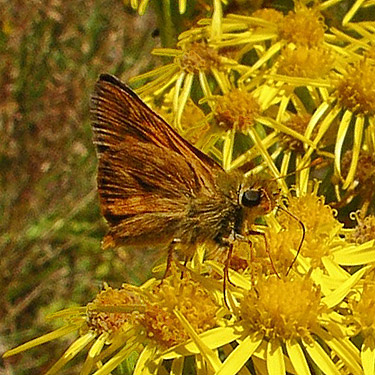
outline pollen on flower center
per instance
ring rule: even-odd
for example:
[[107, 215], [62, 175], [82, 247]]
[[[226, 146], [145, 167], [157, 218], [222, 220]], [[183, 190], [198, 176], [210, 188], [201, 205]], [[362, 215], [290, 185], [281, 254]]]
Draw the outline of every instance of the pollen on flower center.
[[301, 230], [301, 226], [300, 222], [302, 222], [306, 230], [306, 235], [302, 247], [301, 253], [305, 256], [312, 258], [314, 265], [319, 265], [322, 257], [329, 253], [329, 245], [331, 240], [343, 226], [334, 216], [334, 212], [331, 207], [325, 204], [324, 197], [319, 197], [314, 193], [310, 193], [300, 197], [292, 197], [288, 199], [287, 204], [288, 211], [294, 215], [298, 220], [285, 213], [280, 213], [278, 220], [289, 234]]
[[348, 237], [349, 240], [356, 243], [361, 244], [371, 240], [375, 240], [375, 217], [374, 215], [370, 215], [362, 219], [358, 216], [358, 224], [355, 228], [354, 230]]
[[283, 18], [279, 25], [280, 36], [287, 41], [297, 45], [301, 44], [311, 46], [322, 44], [324, 37], [324, 24], [322, 15], [314, 9], [306, 9], [297, 10], [296, 12], [289, 12], [288, 15]]
[[254, 118], [260, 113], [260, 106], [254, 97], [250, 93], [237, 89], [235, 89], [222, 96], [217, 98], [214, 114], [215, 119], [219, 125], [224, 127], [226, 129], [234, 129], [243, 132], [254, 124]]
[[[355, 177], [358, 181], [360, 185], [372, 184], [375, 179], [375, 155], [367, 151], [360, 151], [356, 172], [356, 177]], [[349, 150], [345, 152], [345, 153], [342, 159], [342, 172], [345, 177], [348, 174], [351, 163], [353, 156], [353, 151]]]
[[256, 17], [271, 22], [278, 24], [284, 17], [283, 13], [274, 9], [270, 8], [261, 8], [263, 9], [259, 9], [254, 12], [253, 11], [252, 17]]
[[371, 59], [366, 59], [356, 63], [347, 69], [346, 75], [338, 82], [336, 89], [336, 94], [339, 100], [345, 108], [351, 110], [354, 114], [373, 115], [375, 112], [375, 88], [374, 84], [375, 76], [375, 62]]
[[[104, 332], [113, 333], [120, 329], [124, 324], [133, 322], [136, 317], [139, 313], [137, 311], [129, 312], [115, 312], [117, 306], [125, 307], [137, 306], [141, 305], [143, 302], [139, 295], [130, 290], [124, 289], [113, 289], [110, 287], [106, 286], [104, 290], [98, 294], [94, 301], [88, 304], [87, 319], [89, 328], [100, 334]], [[113, 307], [114, 312], [106, 312], [100, 311], [100, 307], [109, 307], [107, 306]]]
[[207, 291], [197, 282], [190, 279], [186, 274], [182, 280], [178, 276], [163, 280], [163, 284], [156, 288], [154, 292], [154, 300], [148, 302], [142, 324], [146, 327], [149, 337], [164, 347], [170, 347], [189, 339], [188, 334], [172, 310], [179, 310], [198, 334], [216, 326], [216, 314], [218, 307]]
[[241, 314], [251, 331], [262, 333], [269, 339], [278, 338], [285, 340], [296, 338], [302, 338], [309, 339], [315, 328], [318, 324], [318, 318], [324, 308], [320, 303], [321, 299], [321, 294], [319, 288], [314, 285], [311, 280], [303, 279], [285, 280], [274, 277], [267, 279], [261, 279], [255, 287], [249, 291], [241, 303]]
[[279, 72], [288, 76], [304, 77], [309, 78], [315, 78], [324, 77], [329, 72], [333, 65], [335, 59], [331, 51], [321, 46], [309, 47], [304, 45], [300, 45], [294, 48], [288, 47], [282, 50], [279, 60]]
[[219, 54], [214, 48], [210, 47], [205, 43], [195, 42], [189, 45], [189, 49], [186, 49], [182, 55], [178, 57], [178, 62], [182, 69], [189, 73], [197, 73], [200, 71], [208, 71], [212, 67], [219, 69], [221, 65], [221, 59]]

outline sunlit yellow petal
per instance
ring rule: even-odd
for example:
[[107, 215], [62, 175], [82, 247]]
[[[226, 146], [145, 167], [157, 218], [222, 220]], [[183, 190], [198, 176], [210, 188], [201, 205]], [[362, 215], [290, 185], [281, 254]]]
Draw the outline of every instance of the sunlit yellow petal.
[[271, 340], [270, 340], [267, 346], [267, 367], [269, 374], [280, 375], [285, 375], [286, 373], [285, 366], [284, 357], [281, 344], [279, 340], [277, 339], [273, 339]]
[[279, 41], [273, 45], [268, 49], [267, 50], [265, 54], [261, 56], [261, 58], [257, 60], [255, 64], [253, 64], [246, 74], [243, 75], [239, 80], [239, 84], [241, 84], [251, 77], [252, 74], [257, 70], [264, 64], [272, 58], [275, 54], [279, 52], [283, 44], [283, 43]]
[[[341, 338], [334, 337], [330, 337], [324, 330], [320, 329], [316, 332], [322, 340], [336, 353], [345, 364], [352, 374], [361, 375], [362, 373], [362, 369], [360, 365], [360, 354], [358, 348], [347, 338], [339, 337]], [[332, 324], [337, 328], [337, 332], [343, 331], [338, 324], [334, 323]]]
[[140, 0], [140, 2], [138, 6], [138, 11], [139, 15], [144, 15], [145, 12], [148, 4], [149, 0]]
[[323, 302], [330, 308], [334, 307], [335, 306], [341, 302], [350, 291], [351, 289], [363, 276], [371, 267], [370, 265], [359, 270], [355, 273], [338, 288], [332, 293], [329, 295], [323, 298]]
[[333, 252], [334, 261], [341, 265], [345, 266], [354, 265], [361, 265], [375, 262], [375, 240], [372, 240], [359, 245], [351, 245]]
[[291, 341], [289, 340], [286, 341], [286, 346], [287, 352], [294, 368], [296, 375], [311, 375], [310, 370], [308, 364], [306, 360], [305, 355], [298, 342], [294, 340]]
[[161, 89], [166, 88], [173, 84], [178, 78], [178, 75], [174, 74], [173, 70], [174, 72], [178, 71], [176, 66], [173, 67], [163, 75], [159, 76], [152, 81], [144, 85], [135, 91], [140, 95], [148, 95], [151, 93], [155, 95], [157, 95], [158, 91], [163, 90]]
[[184, 14], [186, 10], [186, 0], [179, 0], [179, 12], [180, 14]]
[[353, 147], [352, 158], [349, 170], [343, 185], [343, 189], [347, 189], [354, 180], [358, 159], [361, 147], [364, 125], [365, 120], [363, 116], [357, 116], [355, 124], [353, 142]]
[[85, 361], [80, 372], [80, 375], [86, 375], [90, 374], [91, 370], [92, 370], [95, 363], [95, 361], [97, 357], [101, 352], [104, 345], [109, 336], [109, 334], [108, 333], [104, 333], [99, 337], [91, 347], [89, 351]]
[[309, 145], [314, 148], [316, 146], [315, 145], [311, 140], [307, 138], [302, 134], [301, 134], [286, 126], [271, 119], [272, 118], [257, 117], [257, 120], [261, 123], [265, 125], [273, 128], [281, 132], [288, 134], [293, 137], [300, 140], [300, 141]]
[[215, 375], [231, 375], [235, 374], [242, 368], [252, 355], [258, 347], [262, 341], [262, 337], [256, 334], [254, 334], [246, 337], [232, 352], [227, 358], [219, 370]]
[[[329, 111], [327, 115], [322, 121], [320, 125], [318, 133], [314, 140], [314, 144], [317, 145], [325, 133], [329, 128], [335, 119], [339, 114], [341, 110], [340, 106], [336, 106]], [[325, 105], [320, 106], [316, 112], [313, 115], [310, 122], [312, 124], [319, 119], [319, 116], [329, 107], [325, 107], [326, 103], [322, 103]], [[314, 150], [313, 148], [309, 147], [303, 158], [303, 164], [307, 163], [311, 156]]]
[[[210, 86], [208, 82], [206, 74], [202, 71], [199, 71], [199, 79], [202, 90], [205, 97], [208, 98], [212, 97], [212, 94]], [[212, 106], [211, 101], [208, 101], [208, 103], [211, 107]]]
[[326, 87], [326, 88], [330, 88], [330, 84], [326, 81], [322, 79], [316, 79], [300, 77], [295, 77], [277, 74], [267, 74], [263, 77], [270, 79], [272, 79], [279, 82], [287, 82], [291, 84], [291, 85], [300, 86], [307, 86], [323, 88]]
[[[244, 290], [248, 290], [251, 289], [252, 285], [250, 280], [246, 277], [238, 273], [231, 269], [229, 269], [229, 274], [230, 280], [238, 286], [244, 289]], [[211, 266], [216, 272], [222, 276], [224, 275], [224, 267], [223, 265], [213, 261], [206, 261], [206, 264]]]
[[146, 365], [151, 361], [151, 359], [155, 357], [155, 352], [156, 354], [157, 350], [156, 346], [152, 345], [148, 345], [142, 350], [137, 362], [136, 366], [134, 370], [133, 375], [146, 375], [144, 371], [148, 371], [149, 367], [149, 366]]
[[201, 354], [216, 373], [221, 366], [221, 362], [217, 354], [206, 345], [197, 334], [193, 328], [187, 320], [178, 310], [174, 310], [174, 312], [179, 319], [182, 324], [199, 349]]
[[366, 0], [358, 0], [354, 2], [354, 3], [348, 12], [347, 12], [342, 21], [342, 25], [344, 26], [348, 25], [347, 24], [353, 17], [357, 11], [361, 6], [364, 2]]
[[176, 124], [180, 125], [181, 121], [182, 114], [185, 107], [187, 101], [190, 95], [192, 85], [194, 77], [194, 75], [190, 73], [185, 77], [184, 84], [181, 94], [179, 98], [177, 112], [175, 117], [176, 119]]
[[341, 373], [335, 365], [330, 358], [322, 348], [316, 341], [309, 343], [302, 341], [307, 352], [312, 359], [315, 363], [322, 371], [326, 375], [341, 375]]
[[77, 330], [79, 326], [75, 325], [68, 325], [70, 326], [63, 327], [42, 336], [34, 339], [13, 349], [6, 351], [3, 355], [4, 358], [6, 358], [14, 355], [42, 344], [53, 340], [68, 334], [72, 332]]
[[[234, 325], [230, 327], [221, 327], [212, 329], [201, 334], [200, 337], [204, 344], [211, 349], [217, 348], [233, 341], [239, 338], [243, 333], [244, 329], [242, 325]], [[194, 342], [188, 342], [190, 343], [183, 344], [170, 349], [164, 352], [161, 356], [165, 359], [169, 359], [174, 358], [181, 355], [189, 355], [199, 353], [199, 349]]]
[[[323, 263], [325, 268], [328, 273], [330, 278], [335, 280], [339, 280], [340, 283], [344, 281], [350, 277], [350, 275], [346, 270], [339, 266], [340, 263], [336, 261], [336, 260], [335, 256], [332, 260], [330, 257], [325, 257], [322, 259], [322, 263]], [[335, 254], [333, 249], [332, 253]]]
[[292, 153], [290, 150], [286, 150], [283, 154], [283, 157], [280, 170], [280, 174], [283, 176], [287, 175], [289, 167], [289, 164], [291, 159]]
[[138, 0], [131, 0], [130, 3], [132, 8], [136, 10], [138, 6]]
[[231, 85], [229, 81], [227, 76], [217, 69], [215, 68], [211, 68], [211, 71], [217, 82], [223, 94], [228, 93], [226, 92], [230, 91]]
[[88, 333], [80, 337], [71, 344], [69, 348], [65, 351], [61, 358], [44, 374], [46, 375], [52, 375], [58, 373], [58, 371], [72, 359], [97, 336], [94, 332], [88, 332]]
[[68, 319], [75, 315], [82, 315], [82, 320], [85, 319], [84, 314], [86, 313], [87, 309], [86, 305], [85, 307], [73, 307], [58, 311], [47, 316], [47, 319], [66, 318], [68, 318]]
[[222, 34], [222, 16], [223, 16], [221, 0], [214, 0], [213, 5], [214, 3], [214, 10], [212, 15], [211, 36], [213, 42], [220, 39]]
[[365, 344], [363, 344], [361, 351], [361, 359], [364, 372], [364, 375], [373, 375], [375, 371], [375, 347], [371, 347]]
[[182, 86], [186, 76], [186, 71], [185, 73], [184, 71], [179, 74], [174, 86], [173, 99], [173, 109], [174, 113], [177, 113], [179, 105], [179, 101], [180, 93]]
[[[252, 128], [249, 129], [249, 134], [253, 140], [254, 144], [254, 148], [255, 146], [259, 151], [266, 163], [268, 167], [272, 172], [276, 178], [280, 178], [279, 172], [268, 152], [265, 148], [263, 144], [261, 139], [256, 131]], [[289, 190], [284, 180], [279, 180], [280, 184], [281, 184], [282, 188], [285, 192], [289, 191]]]
[[353, 114], [352, 112], [347, 110], [344, 114], [340, 122], [340, 125], [337, 133], [337, 137], [335, 147], [335, 165], [337, 172], [338, 170], [339, 175], [341, 175], [341, 167], [340, 163], [343, 144], [345, 140], [346, 136]]
[[232, 161], [232, 153], [234, 145], [234, 139], [235, 133], [234, 129], [229, 129], [231, 130], [228, 130], [224, 139], [223, 154], [223, 167], [226, 171], [227, 170], [229, 169]]

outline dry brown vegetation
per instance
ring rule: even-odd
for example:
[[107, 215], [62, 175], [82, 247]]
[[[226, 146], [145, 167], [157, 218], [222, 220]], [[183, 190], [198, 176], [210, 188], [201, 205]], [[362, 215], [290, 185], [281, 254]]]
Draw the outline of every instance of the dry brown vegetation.
[[[123, 260], [113, 252], [101, 252], [100, 240], [105, 230], [98, 208], [95, 183], [96, 169], [96, 156], [91, 140], [91, 130], [89, 120], [89, 98], [94, 83], [100, 73], [109, 71], [125, 79], [151, 66], [151, 62], [147, 52], [158, 42], [150, 37], [154, 22], [152, 16], [140, 18], [118, 0], [59, 1], [30, 1], [18, 0], [10, 2], [4, 0], [0, 4], [0, 172], [0, 271], [2, 292], [0, 296], [0, 352], [49, 331], [53, 327], [45, 321], [46, 314], [73, 304], [85, 303], [97, 293], [103, 279], [117, 286], [128, 278], [137, 280], [142, 272], [129, 268], [125, 269]], [[31, 351], [7, 360], [4, 369], [7, 374], [40, 374], [50, 366], [53, 360], [59, 357], [63, 347], [60, 342], [55, 348], [53, 342], [43, 350]]]

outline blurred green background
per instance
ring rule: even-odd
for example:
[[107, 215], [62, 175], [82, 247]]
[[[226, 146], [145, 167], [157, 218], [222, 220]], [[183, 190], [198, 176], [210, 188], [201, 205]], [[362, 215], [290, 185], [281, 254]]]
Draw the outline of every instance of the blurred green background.
[[[0, 186], [0, 278], [1, 282], [0, 307], [0, 353], [55, 328], [46, 318], [48, 314], [73, 305], [84, 305], [94, 297], [104, 280], [115, 287], [126, 281], [141, 282], [148, 274], [150, 265], [136, 265], [136, 254], [128, 255], [113, 251], [102, 252], [100, 242], [106, 227], [100, 215], [96, 190], [96, 158], [89, 118], [89, 98], [98, 75], [104, 72], [115, 74], [124, 80], [150, 68], [155, 63], [149, 52], [160, 43], [157, 37], [153, 37], [152, 32], [156, 27], [152, 11], [141, 17], [119, 0], [63, 1], [59, 0], [43, 1], [18, 0], [0, 2]], [[58, 340], [0, 362], [0, 374], [39, 374], [45, 372], [67, 347], [69, 343]], [[76, 373], [72, 368], [62, 373]]]

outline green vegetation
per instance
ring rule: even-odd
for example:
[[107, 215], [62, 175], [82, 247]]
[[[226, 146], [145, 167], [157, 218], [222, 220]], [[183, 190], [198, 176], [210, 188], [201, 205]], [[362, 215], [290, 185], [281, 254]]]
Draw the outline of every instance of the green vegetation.
[[[117, 0], [83, 1], [46, 1], [39, 2], [17, 1], [1, 2], [0, 57], [0, 256], [1, 293], [0, 298], [0, 345], [3, 350], [46, 332], [45, 315], [67, 306], [85, 303], [97, 293], [104, 280], [118, 286], [125, 280], [138, 281], [143, 278], [144, 269], [138, 270], [136, 266], [125, 269], [124, 264], [136, 264], [133, 260], [113, 251], [103, 252], [100, 248], [100, 242], [106, 228], [99, 210], [96, 189], [96, 158], [89, 120], [89, 99], [95, 81], [100, 73], [109, 72], [128, 77], [151, 66], [148, 52], [156, 42], [151, 37], [153, 18], [146, 15], [139, 24], [139, 16]], [[10, 374], [38, 374], [43, 372], [42, 364], [48, 367], [61, 353], [61, 346], [52, 344], [46, 350], [24, 353], [6, 363]]]

